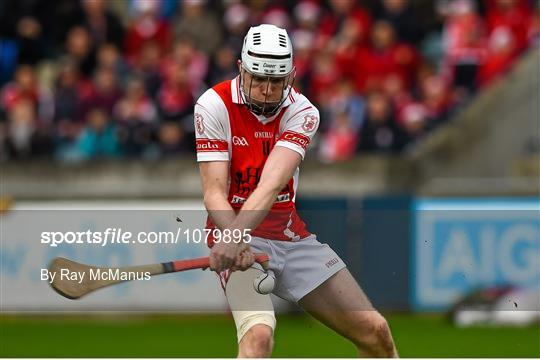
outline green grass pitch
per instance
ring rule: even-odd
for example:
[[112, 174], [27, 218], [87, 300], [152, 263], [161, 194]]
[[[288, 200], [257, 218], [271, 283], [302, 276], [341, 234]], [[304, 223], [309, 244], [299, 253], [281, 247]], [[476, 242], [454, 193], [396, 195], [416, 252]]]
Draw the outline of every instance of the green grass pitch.
[[[234, 357], [236, 353], [235, 327], [231, 317], [227, 315], [195, 315], [110, 315], [88, 316], [30, 316], [0, 315], [0, 357]], [[388, 314], [388, 319], [401, 356], [406, 357], [540, 357], [540, 326], [536, 325], [525, 328], [479, 327], [460, 329], [449, 325], [441, 315]], [[356, 355], [355, 348], [347, 341], [309, 317], [301, 314], [279, 315], [273, 357], [352, 357]]]

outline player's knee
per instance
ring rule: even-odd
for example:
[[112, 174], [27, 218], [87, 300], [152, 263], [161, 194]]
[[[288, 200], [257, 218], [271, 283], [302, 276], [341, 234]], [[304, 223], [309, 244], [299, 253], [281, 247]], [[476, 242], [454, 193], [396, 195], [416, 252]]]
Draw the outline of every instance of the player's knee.
[[381, 351], [381, 352], [385, 357], [389, 357], [393, 356], [394, 348], [395, 348], [392, 337], [391, 333], [390, 328], [386, 320], [381, 316], [379, 317], [383, 320], [376, 324], [375, 329], [378, 347]]
[[378, 356], [389, 357], [393, 356], [394, 346], [389, 325], [382, 315], [376, 312], [370, 312], [370, 314], [358, 323], [360, 328], [356, 329], [353, 341], [354, 341], [359, 350], [366, 351], [374, 356]]
[[258, 324], [249, 329], [241, 340], [240, 347], [239, 357], [257, 358], [270, 357], [273, 345], [273, 329], [266, 325]]

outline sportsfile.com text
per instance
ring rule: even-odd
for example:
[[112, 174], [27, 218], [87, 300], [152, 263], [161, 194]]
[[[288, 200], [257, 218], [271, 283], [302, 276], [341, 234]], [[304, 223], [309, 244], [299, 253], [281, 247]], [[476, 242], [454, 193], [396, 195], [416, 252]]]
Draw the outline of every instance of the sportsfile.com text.
[[160, 231], [140, 232], [134, 233], [118, 228], [108, 228], [103, 231], [93, 231], [89, 230], [83, 231], [49, 231], [41, 232], [40, 243], [55, 247], [61, 244], [92, 244], [101, 246], [105, 246], [115, 244], [175, 244], [183, 242], [188, 243], [207, 243], [211, 241], [214, 243], [224, 242], [225, 243], [237, 243], [244, 242], [249, 243], [251, 240], [250, 229], [226, 229], [222, 230], [218, 229], [184, 229], [180, 227], [175, 231]]

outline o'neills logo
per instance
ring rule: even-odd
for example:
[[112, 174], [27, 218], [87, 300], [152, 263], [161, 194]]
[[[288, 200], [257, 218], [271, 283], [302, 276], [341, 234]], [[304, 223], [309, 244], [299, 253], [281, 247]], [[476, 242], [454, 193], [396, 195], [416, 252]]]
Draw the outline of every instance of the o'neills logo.
[[339, 262], [340, 261], [336, 258], [334, 258], [329, 261], [325, 263], [325, 265], [328, 269], [329, 268], [333, 266]]
[[281, 137], [280, 140], [288, 141], [300, 146], [305, 149], [306, 149], [310, 141], [310, 139], [306, 136], [302, 134], [290, 131], [286, 131]]
[[272, 138], [272, 134], [271, 132], [263, 131], [257, 131], [254, 134], [256, 139], [257, 138], [263, 138], [270, 139]]
[[227, 151], [228, 146], [226, 141], [217, 139], [197, 139], [196, 142], [196, 147], [197, 151], [201, 152], [208, 151]]

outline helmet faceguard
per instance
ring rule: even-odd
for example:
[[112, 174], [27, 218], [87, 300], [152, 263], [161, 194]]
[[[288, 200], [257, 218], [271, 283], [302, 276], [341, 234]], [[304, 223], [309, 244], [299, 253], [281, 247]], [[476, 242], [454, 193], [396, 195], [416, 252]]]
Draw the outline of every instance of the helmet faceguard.
[[[264, 24], [250, 29], [244, 40], [242, 51], [242, 59], [240, 63], [240, 83], [242, 99], [250, 111], [258, 115], [271, 116], [276, 114], [291, 92], [296, 73], [293, 64], [293, 56], [291, 43], [286, 31], [273, 25]], [[254, 88], [263, 89], [264, 98], [254, 98], [252, 93]], [[269, 90], [278, 91], [280, 96], [273, 96], [274, 100], [268, 98]]]
[[[251, 72], [241, 65], [240, 68], [240, 86], [242, 99], [248, 109], [257, 115], [271, 116], [276, 114], [291, 92], [295, 78], [295, 69], [290, 73], [283, 76], [263, 76], [251, 73]], [[252, 95], [253, 87], [260, 87], [264, 89], [264, 99], [255, 99]], [[270, 101], [268, 95], [270, 87], [276, 87], [279, 94], [278, 101]]]

